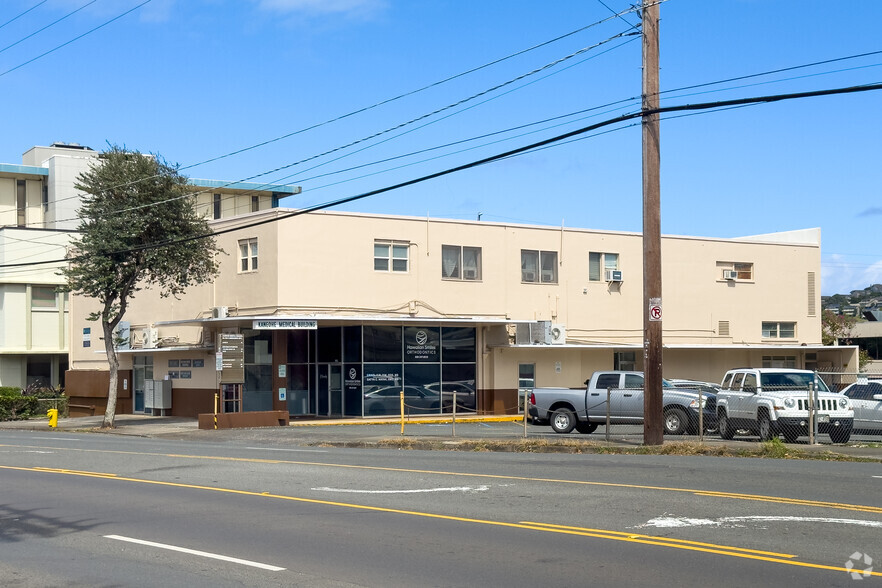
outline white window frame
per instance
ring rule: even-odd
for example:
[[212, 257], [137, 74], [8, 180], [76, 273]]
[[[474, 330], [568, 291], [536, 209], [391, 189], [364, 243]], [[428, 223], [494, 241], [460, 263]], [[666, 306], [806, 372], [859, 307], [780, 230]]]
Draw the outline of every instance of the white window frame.
[[763, 339], [796, 339], [797, 335], [797, 323], [794, 321], [763, 321], [761, 326]]
[[[535, 250], [521, 249], [521, 283], [529, 283], [558, 284], [558, 251]], [[534, 256], [536, 263], [535, 271], [529, 272], [525, 262], [527, 256]], [[551, 262], [551, 269], [546, 268], [547, 262]]]
[[238, 241], [239, 253], [239, 262], [238, 273], [249, 273], [256, 272], [259, 266], [258, 261], [259, 257], [258, 238], [250, 238], [244, 239]]
[[[605, 274], [607, 270], [617, 270], [621, 269], [619, 264], [620, 256], [618, 253], [606, 252], [597, 252], [591, 251], [589, 254], [588, 280], [592, 282], [605, 282]], [[598, 263], [598, 272], [595, 277], [592, 274], [592, 263]]]
[[409, 272], [409, 256], [410, 242], [397, 240], [374, 240], [374, 271], [393, 273], [405, 273]]
[[[45, 286], [33, 285], [31, 288], [31, 310], [48, 311], [58, 310], [58, 297], [54, 286]], [[52, 294], [51, 303], [49, 298], [38, 297], [34, 295], [38, 291], [51, 291]]]
[[[446, 280], [463, 281], [482, 281], [482, 247], [477, 247], [450, 245], [442, 245], [442, 279]], [[465, 267], [466, 253], [474, 253], [475, 267]], [[447, 266], [447, 260], [454, 256], [457, 258], [453, 268]]]

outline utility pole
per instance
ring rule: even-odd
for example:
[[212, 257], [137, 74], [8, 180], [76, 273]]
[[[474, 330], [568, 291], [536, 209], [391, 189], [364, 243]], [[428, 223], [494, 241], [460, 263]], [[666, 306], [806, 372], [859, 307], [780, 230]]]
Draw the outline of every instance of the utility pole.
[[644, 445], [659, 445], [663, 444], [662, 355], [662, 304], [660, 216], [660, 129], [658, 113], [645, 114], [659, 108], [659, 38], [658, 34], [659, 6], [655, 0], [642, 0], [642, 50], [643, 60], [642, 83], [642, 148], [643, 193], [643, 260], [644, 360]]

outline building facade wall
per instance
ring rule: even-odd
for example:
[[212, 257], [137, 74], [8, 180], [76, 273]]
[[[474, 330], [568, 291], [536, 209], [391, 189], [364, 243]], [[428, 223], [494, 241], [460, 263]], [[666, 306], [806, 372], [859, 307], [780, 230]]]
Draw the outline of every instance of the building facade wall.
[[[179, 299], [161, 299], [151, 290], [140, 291], [127, 312], [135, 349], [122, 355], [123, 367], [131, 367], [131, 353], [152, 354], [154, 378], [177, 371], [167, 362], [205, 352], [204, 371], [174, 381], [175, 394], [192, 390], [197, 396], [217, 386], [210, 364], [213, 340], [221, 329], [249, 333], [253, 316], [306, 316], [340, 325], [396, 324], [463, 320], [479, 325], [476, 382], [478, 410], [509, 412], [518, 404], [519, 364], [534, 364], [536, 385], [578, 387], [596, 370], [613, 369], [626, 359], [634, 369], [642, 369], [642, 238], [640, 234], [331, 212], [297, 216], [221, 235], [220, 273], [213, 283], [194, 287]], [[732, 367], [787, 361], [803, 366], [844, 369], [856, 362], [854, 351], [793, 350], [820, 344], [820, 243], [817, 229], [739, 239], [665, 236], [662, 240], [665, 376], [717, 381]], [[100, 351], [83, 347], [78, 337], [95, 303], [80, 299], [73, 301], [72, 364], [75, 369], [99, 369], [107, 363]], [[517, 346], [514, 323], [548, 320], [566, 329], [566, 345]], [[481, 251], [478, 279], [451, 278], [444, 246]], [[551, 254], [554, 263], [540, 268], [550, 279], [531, 282], [524, 268], [524, 251]], [[275, 394], [287, 381], [276, 372], [285, 361], [278, 340], [272, 366], [271, 402], [259, 401], [264, 410], [286, 405]], [[219, 231], [252, 220], [268, 220], [289, 212], [277, 209], [212, 223]], [[165, 350], [153, 352], [143, 346], [149, 328]], [[397, 267], [388, 246], [406, 252], [406, 265]], [[597, 272], [598, 265], [621, 272], [613, 282]], [[257, 268], [241, 252], [257, 243]], [[225, 308], [227, 319], [209, 320], [213, 308]], [[738, 268], [736, 278], [724, 274]]]

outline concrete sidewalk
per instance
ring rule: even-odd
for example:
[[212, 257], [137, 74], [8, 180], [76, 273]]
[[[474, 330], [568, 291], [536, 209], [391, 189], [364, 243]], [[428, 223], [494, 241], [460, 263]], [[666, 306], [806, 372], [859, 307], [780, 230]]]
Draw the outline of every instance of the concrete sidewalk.
[[[48, 419], [0, 422], [0, 430], [22, 430], [48, 432], [84, 432], [211, 442], [254, 442], [275, 445], [315, 446], [324, 444], [338, 446], [374, 446], [381, 441], [399, 440], [433, 442], [439, 447], [452, 446], [465, 441], [492, 441], [498, 444], [508, 441], [514, 446], [524, 443], [524, 428], [521, 416], [502, 416], [458, 415], [454, 429], [449, 415], [433, 417], [416, 417], [407, 421], [402, 435], [400, 420], [395, 417], [367, 419], [317, 419], [292, 421], [288, 427], [269, 427], [238, 429], [200, 430], [195, 419], [180, 417], [160, 417], [132, 414], [116, 415], [114, 429], [100, 429], [104, 416], [59, 419], [57, 429], [48, 428]], [[556, 443], [585, 441], [606, 447], [634, 448], [642, 445], [642, 429], [638, 427], [616, 430], [607, 443], [603, 428], [590, 435], [556, 435], [550, 428], [527, 425], [527, 439], [546, 441], [552, 452]], [[810, 446], [805, 439], [787, 446], [799, 451], [839, 454], [882, 461], [882, 436], [869, 442], [853, 441], [847, 445], [818, 444]], [[758, 448], [760, 444], [755, 438], [743, 437], [730, 442], [711, 435], [704, 438], [704, 444], [712, 447], [727, 446], [733, 450]], [[665, 438], [665, 443], [699, 442], [697, 437], [678, 436]], [[530, 451], [542, 451], [541, 447], [532, 447]]]

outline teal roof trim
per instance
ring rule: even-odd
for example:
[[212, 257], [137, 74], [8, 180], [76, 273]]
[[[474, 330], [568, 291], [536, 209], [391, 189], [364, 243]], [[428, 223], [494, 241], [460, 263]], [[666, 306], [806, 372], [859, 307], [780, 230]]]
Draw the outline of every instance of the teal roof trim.
[[198, 179], [190, 178], [189, 183], [197, 187], [218, 188], [225, 188], [237, 190], [272, 192], [289, 195], [298, 194], [302, 191], [300, 186], [286, 185], [280, 185], [263, 183], [243, 182], [229, 182], [217, 180]]
[[11, 164], [0, 163], [0, 172], [7, 173], [23, 174], [45, 176], [49, 176], [49, 170], [46, 168], [35, 166], [31, 166]]

